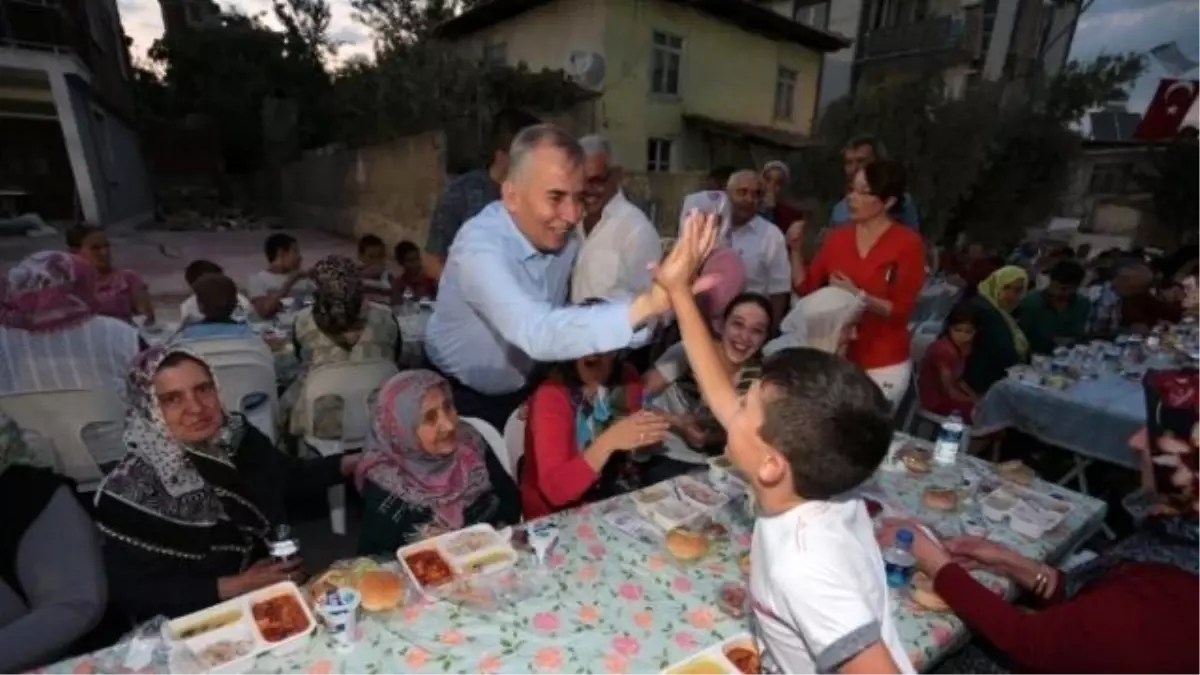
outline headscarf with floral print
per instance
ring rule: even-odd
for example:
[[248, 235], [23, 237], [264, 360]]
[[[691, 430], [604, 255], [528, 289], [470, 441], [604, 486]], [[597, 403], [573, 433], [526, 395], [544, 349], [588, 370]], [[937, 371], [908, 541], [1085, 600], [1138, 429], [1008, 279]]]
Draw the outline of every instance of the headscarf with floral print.
[[358, 325], [362, 316], [365, 295], [362, 280], [357, 263], [345, 256], [330, 255], [317, 262], [312, 271], [312, 276], [316, 287], [312, 310], [313, 320], [321, 331], [335, 340]]
[[432, 510], [437, 527], [454, 531], [463, 527], [465, 510], [492, 487], [483, 453], [487, 451], [485, 441], [471, 425], [460, 420], [456, 432], [456, 448], [447, 455], [430, 454], [420, 447], [416, 429], [421, 425], [421, 406], [426, 394], [437, 388], [448, 388], [448, 382], [440, 375], [430, 370], [409, 370], [392, 377], [380, 390], [377, 410], [364, 456], [356, 470], [356, 481], [361, 491], [365, 481], [369, 481], [407, 503]]
[[69, 253], [57, 251], [42, 251], [28, 256], [0, 278], [0, 325], [39, 333], [57, 331], [75, 326], [96, 315], [98, 310], [96, 295], [96, 271], [82, 259]]

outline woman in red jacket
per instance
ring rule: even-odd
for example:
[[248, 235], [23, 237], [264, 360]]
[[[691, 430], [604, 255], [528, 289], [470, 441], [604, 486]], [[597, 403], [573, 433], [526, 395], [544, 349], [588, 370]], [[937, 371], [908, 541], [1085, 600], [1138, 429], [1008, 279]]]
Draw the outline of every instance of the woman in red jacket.
[[642, 487], [640, 468], [626, 452], [661, 443], [669, 427], [669, 421], [660, 414], [642, 411], [642, 388], [639, 375], [631, 365], [619, 362], [615, 352], [586, 357], [557, 365], [552, 374], [535, 389], [528, 403], [524, 456], [520, 474], [520, 486], [523, 516], [531, 519]]
[[801, 297], [827, 284], [861, 295], [865, 306], [858, 328], [858, 339], [851, 344], [846, 357], [870, 375], [895, 407], [903, 398], [911, 377], [909, 318], [925, 280], [925, 250], [921, 235], [896, 221], [896, 214], [903, 210], [906, 187], [904, 170], [896, 161], [878, 160], [868, 165], [855, 176], [849, 202], [852, 225], [831, 229], [811, 263], [805, 265], [802, 254], [803, 220], [794, 224], [788, 231], [794, 290]]
[[[1200, 633], [1197, 533], [1197, 391], [1200, 378], [1194, 370], [1150, 372], [1145, 381], [1149, 424], [1130, 441], [1143, 457], [1143, 484], [1156, 494], [1159, 502], [1135, 533], [1092, 561], [1065, 573], [982, 538], [960, 537], [937, 543], [911, 524], [917, 568], [932, 579], [935, 591], [963, 621], [1013, 667], [1026, 672], [1200, 673], [1195, 637]], [[978, 582], [958, 560], [981, 565], [1010, 578], [1042, 607], [1031, 613], [1013, 606]], [[947, 672], [999, 672], [981, 651], [969, 648], [943, 666]], [[880, 534], [881, 542], [890, 543], [900, 522], [890, 522]]]

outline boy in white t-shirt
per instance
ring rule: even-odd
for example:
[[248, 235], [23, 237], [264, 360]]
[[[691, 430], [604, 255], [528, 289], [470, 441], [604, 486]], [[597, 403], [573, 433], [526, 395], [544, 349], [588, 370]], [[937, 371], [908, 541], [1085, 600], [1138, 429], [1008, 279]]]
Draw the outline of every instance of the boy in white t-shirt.
[[760, 512], [752, 540], [750, 592], [757, 636], [762, 643], [764, 663], [788, 673], [826, 672], [914, 673], [892, 618], [882, 559], [869, 517], [861, 500], [837, 499], [869, 478], [886, 455], [891, 436], [891, 409], [879, 388], [858, 368], [834, 355], [811, 349], [786, 349], [772, 356], [763, 365], [761, 378], [740, 401], [723, 367], [706, 324], [694, 301], [692, 276], [717, 239], [716, 217], [693, 214], [680, 239], [654, 277], [674, 308], [693, 373], [713, 413], [728, 432], [727, 456], [748, 479]]

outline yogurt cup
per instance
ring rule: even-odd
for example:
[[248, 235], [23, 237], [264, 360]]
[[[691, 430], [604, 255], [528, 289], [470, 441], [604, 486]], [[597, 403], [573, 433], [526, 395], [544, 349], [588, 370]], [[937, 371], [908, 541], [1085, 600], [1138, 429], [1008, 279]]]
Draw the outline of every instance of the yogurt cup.
[[361, 597], [357, 590], [347, 587], [330, 590], [316, 602], [317, 612], [330, 635], [336, 649], [342, 652], [352, 651], [357, 631], [357, 618]]

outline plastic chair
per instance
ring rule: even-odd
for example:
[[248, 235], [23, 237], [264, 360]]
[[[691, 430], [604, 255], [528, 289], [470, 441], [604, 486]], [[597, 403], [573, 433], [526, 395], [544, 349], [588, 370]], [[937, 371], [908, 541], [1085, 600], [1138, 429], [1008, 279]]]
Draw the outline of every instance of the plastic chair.
[[258, 355], [273, 363], [273, 356], [269, 346], [260, 337], [210, 337], [184, 340], [180, 340], [176, 344], [188, 348], [209, 361], [218, 357], [229, 354], [249, 353]]
[[106, 423], [118, 428], [123, 427], [127, 406], [117, 393], [105, 390], [61, 390], [22, 394], [0, 397], [0, 409], [11, 417], [24, 429], [34, 432], [53, 445], [56, 458], [40, 458], [59, 468], [63, 474], [75, 481], [81, 491], [94, 488], [103, 476], [100, 465], [120, 459], [125, 453], [125, 446], [119, 442], [110, 447], [98, 448], [95, 455], [84, 442], [83, 431], [91, 424]]
[[526, 419], [521, 416], [521, 409], [519, 408], [511, 414], [506, 423], [504, 431], [504, 439], [507, 455], [506, 461], [502, 458], [503, 463], [511, 475], [515, 476], [520, 459], [524, 456], [525, 448]]
[[460, 417], [461, 421], [466, 423], [475, 428], [485, 440], [493, 453], [511, 477], [513, 476], [515, 467], [510, 467], [506, 458], [505, 439], [501, 437], [500, 433], [490, 424], [482, 419], [470, 417]]
[[[370, 431], [372, 412], [369, 407], [370, 395], [381, 388], [384, 383], [398, 372], [396, 365], [389, 360], [370, 360], [366, 361], [337, 363], [314, 368], [307, 375], [302, 395], [308, 412], [304, 434], [304, 442], [322, 457], [343, 454], [346, 450], [364, 447]], [[342, 400], [342, 438], [335, 440], [317, 438], [314, 433], [315, 403], [322, 396], [336, 396]], [[345, 485], [339, 485], [329, 489], [330, 514], [332, 529], [336, 534], [345, 534]]]
[[[278, 434], [279, 407], [276, 375], [273, 361], [265, 362], [255, 354], [248, 352], [231, 352], [208, 358], [215, 377], [221, 402], [226, 410], [245, 414], [248, 420], [271, 440], [272, 444], [276, 442]], [[265, 400], [247, 410], [246, 399], [252, 396], [259, 396]]]
[[918, 425], [924, 422], [928, 422], [934, 425], [934, 436], [947, 418], [924, 409], [920, 401], [917, 370], [914, 368], [910, 390], [913, 392], [913, 398], [901, 430], [912, 436], [919, 438], [923, 438], [914, 427], [914, 423]]

